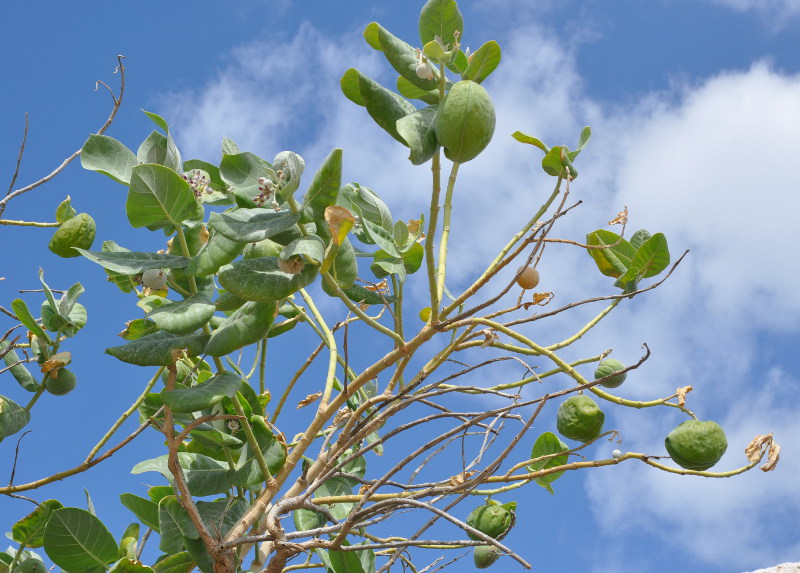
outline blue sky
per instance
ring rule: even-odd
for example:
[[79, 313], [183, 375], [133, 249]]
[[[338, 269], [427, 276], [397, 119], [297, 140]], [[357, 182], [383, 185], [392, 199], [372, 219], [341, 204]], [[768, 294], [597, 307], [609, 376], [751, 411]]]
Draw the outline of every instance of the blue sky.
[[[693, 571], [736, 573], [800, 559], [797, 416], [798, 272], [791, 248], [798, 211], [797, 164], [800, 122], [800, 2], [732, 0], [553, 1], [464, 0], [465, 44], [474, 47], [495, 38], [503, 50], [503, 64], [487, 83], [499, 116], [494, 140], [482, 156], [462, 168], [451, 256], [454, 285], [467, 281], [550, 191], [551, 181], [538, 173], [538, 157], [508, 136], [518, 129], [554, 144], [574, 144], [582, 126], [592, 125], [594, 136], [581, 161], [572, 193], [585, 204], [558, 229], [558, 235], [575, 239], [603, 225], [627, 204], [632, 226], [666, 233], [674, 256], [688, 247], [692, 252], [665, 286], [622, 307], [583, 339], [572, 358], [611, 348], [622, 361], [635, 362], [645, 341], [654, 355], [624, 389], [628, 398], [647, 399], [669, 395], [677, 386], [694, 385], [689, 407], [726, 428], [730, 445], [719, 469], [743, 466], [743, 449], [756, 434], [774, 432], [784, 449], [778, 470], [766, 475], [757, 470], [730, 480], [683, 478], [634, 464], [567, 475], [555, 484], [555, 497], [532, 485], [519, 495], [519, 525], [507, 539], [542, 573], [583, 570], [595, 573]], [[6, 182], [13, 170], [26, 111], [30, 113], [30, 133], [17, 188], [46, 174], [103, 122], [109, 106], [107, 94], [92, 91], [98, 78], [116, 87], [115, 56], [126, 55], [128, 88], [123, 108], [109, 134], [134, 148], [153, 128], [139, 109], [157, 112], [169, 120], [184, 156], [217, 160], [222, 135], [268, 159], [285, 148], [299, 152], [313, 171], [333, 147], [344, 148], [344, 177], [378, 190], [400, 218], [416, 217], [426, 204], [428, 170], [410, 166], [402, 149], [338, 92], [338, 79], [347, 67], [357, 67], [388, 84], [394, 80], [387, 64], [360, 39], [364, 26], [374, 19], [413, 44], [420, 2], [245, 1], [223, 5], [217, 2], [123, 4], [91, 1], [76, 6], [60, 2], [4, 3], [0, 7], [3, 89], [0, 93], [0, 172]], [[63, 398], [45, 396], [34, 412], [15, 481], [28, 481], [71, 465], [100, 437], [92, 420], [107, 427], [130, 402], [143, 384], [136, 373], [100, 352], [135, 313], [132, 302], [103, 282], [100, 269], [86, 261], [57, 259], [46, 250], [49, 231], [0, 227], [6, 260], [0, 268], [0, 304], [6, 307], [18, 289], [36, 288], [39, 265], [52, 287], [83, 281], [90, 322], [73, 348], [79, 390]], [[98, 240], [113, 239], [144, 251], [162, 248], [162, 235], [125, 229], [124, 189], [74, 164], [51, 184], [10, 203], [4, 217], [48, 219], [64, 195], [98, 219]], [[89, 490], [100, 514], [118, 537], [130, 519], [116, 500], [121, 491], [142, 491], [143, 477], [125, 475], [136, 461], [152, 455], [159, 442], [151, 435], [135, 442], [126, 457], [113, 458], [93, 471], [33, 495], [83, 507], [83, 486]], [[542, 284], [562, 302], [612, 290], [574, 249], [550, 249], [541, 261]], [[607, 410], [607, 415], [623, 435], [623, 450], [661, 453], [663, 436], [680, 421], [673, 413]], [[548, 341], [581, 325], [587, 317], [576, 313], [536, 334]], [[16, 518], [31, 510], [25, 501], [0, 499], [0, 515]], [[0, 443], [0, 480], [8, 476], [14, 441]], [[5, 374], [0, 392], [15, 397], [14, 383]], [[497, 570], [517, 570], [510, 561], [500, 561]], [[512, 377], [519, 373], [499, 370], [492, 375]], [[608, 457], [599, 444], [591, 455]]]

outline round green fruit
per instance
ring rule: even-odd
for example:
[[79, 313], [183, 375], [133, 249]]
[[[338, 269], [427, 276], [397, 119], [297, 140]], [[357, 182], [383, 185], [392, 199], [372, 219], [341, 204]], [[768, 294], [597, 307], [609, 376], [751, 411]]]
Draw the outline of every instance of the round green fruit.
[[[594, 373], [595, 380], [608, 376], [625, 369], [625, 365], [617, 359], [605, 359], [600, 362]], [[622, 374], [614, 375], [599, 384], [608, 388], [615, 388], [620, 386], [625, 381], [627, 373], [623, 372]]]
[[724, 432], [718, 424], [712, 421], [689, 420], [680, 424], [669, 433], [665, 439], [665, 444], [667, 451], [674, 462], [686, 469], [701, 471], [707, 470], [714, 465], [721, 459], [727, 448], [727, 440]]
[[454, 84], [439, 107], [435, 125], [437, 141], [444, 149], [445, 156], [454, 162], [463, 163], [475, 158], [490, 142], [495, 128], [495, 113], [493, 104], [487, 91], [479, 84], [470, 80], [463, 80]]
[[61, 368], [58, 372], [58, 377], [56, 378], [51, 374], [45, 382], [45, 387], [47, 391], [54, 395], [64, 395], [75, 389], [77, 382], [76, 375], [66, 368]]
[[36, 558], [30, 557], [21, 562], [14, 568], [13, 573], [45, 573], [47, 569], [42, 561]]
[[[514, 520], [514, 515], [512, 511], [500, 505], [488, 504], [475, 508], [469, 515], [466, 520], [466, 524], [493, 538], [500, 539], [507, 533], [513, 524]], [[468, 532], [468, 536], [475, 541], [480, 539], [473, 534]]]
[[590, 397], [584, 395], [572, 396], [560, 405], [557, 414], [557, 428], [560, 433], [567, 438], [583, 442], [589, 441], [600, 435], [604, 422], [604, 413]]
[[52, 236], [48, 247], [51, 252], [61, 257], [67, 258], [76, 257], [81, 254], [72, 247], [88, 249], [92, 246], [96, 232], [96, 226], [92, 217], [85, 213], [80, 213], [61, 224]]
[[486, 545], [475, 546], [473, 556], [476, 568], [481, 569], [487, 568], [496, 562], [503, 553], [496, 548], [497, 547]]

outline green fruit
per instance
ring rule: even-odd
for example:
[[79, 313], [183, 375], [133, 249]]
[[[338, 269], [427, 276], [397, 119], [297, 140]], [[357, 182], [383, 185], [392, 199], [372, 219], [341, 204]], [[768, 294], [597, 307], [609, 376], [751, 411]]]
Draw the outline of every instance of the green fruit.
[[724, 432], [718, 424], [712, 421], [689, 420], [682, 423], [671, 431], [665, 439], [665, 446], [672, 460], [680, 466], [686, 469], [702, 471], [710, 468], [720, 460], [727, 448], [727, 440]]
[[72, 247], [88, 249], [92, 246], [96, 232], [96, 226], [92, 217], [85, 213], [81, 213], [76, 216], [62, 223], [52, 236], [48, 247], [50, 251], [59, 256], [66, 258], [76, 257], [81, 254]]
[[583, 442], [589, 441], [597, 437], [602, 431], [605, 416], [603, 412], [589, 396], [579, 395], [570, 398], [561, 404], [557, 413], [557, 428], [560, 433], [567, 438]]
[[58, 376], [56, 379], [52, 374], [46, 379], [45, 386], [46, 390], [52, 394], [57, 395], [64, 395], [72, 391], [76, 386], [77, 382], [75, 374], [65, 368], [61, 368], [58, 372]]
[[493, 104], [487, 91], [479, 84], [470, 80], [462, 80], [452, 86], [438, 110], [435, 128], [438, 143], [444, 148], [445, 157], [455, 162], [464, 163], [476, 157], [490, 142], [495, 128], [495, 113]]
[[[507, 533], [514, 523], [514, 513], [503, 505], [487, 504], [475, 508], [469, 515], [466, 520], [466, 524], [493, 538], [500, 539]], [[480, 539], [473, 534], [468, 532], [468, 536], [475, 541]]]
[[496, 547], [487, 545], [475, 546], [473, 557], [475, 566], [479, 569], [483, 569], [487, 568], [496, 562], [502, 554]]
[[264, 239], [258, 242], [249, 244], [244, 248], [242, 255], [244, 259], [249, 259], [267, 256], [279, 256], [284, 247], [270, 239]]
[[13, 573], [43, 573], [47, 571], [46, 567], [42, 561], [36, 558], [30, 557], [21, 562], [14, 568]]
[[[594, 373], [595, 380], [605, 377], [625, 369], [625, 365], [617, 359], [605, 359], [600, 362]], [[627, 373], [623, 372], [622, 374], [615, 375], [599, 384], [608, 388], [615, 388], [620, 386], [625, 381]]]

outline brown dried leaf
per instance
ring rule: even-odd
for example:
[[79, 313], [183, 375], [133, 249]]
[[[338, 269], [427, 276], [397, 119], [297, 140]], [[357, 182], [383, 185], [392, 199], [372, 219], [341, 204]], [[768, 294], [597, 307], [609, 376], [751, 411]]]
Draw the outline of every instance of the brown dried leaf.
[[464, 484], [470, 478], [477, 472], [473, 471], [470, 471], [468, 472], [463, 472], [459, 474], [453, 476], [449, 478], [450, 485], [456, 487]]
[[360, 488], [359, 487], [358, 495], [364, 495], [369, 491], [370, 487], [368, 484], [362, 484]]
[[627, 223], [628, 217], [628, 209], [625, 205], [623, 211], [619, 212], [615, 218], [608, 222], [609, 225], [617, 225], [621, 224], [623, 225]]
[[757, 435], [745, 449], [745, 453], [749, 461], [752, 462], [762, 458], [766, 449], [771, 446], [773, 439], [773, 434], [771, 433], [766, 435]]
[[311, 404], [317, 400], [323, 395], [322, 391], [307, 395], [304, 399], [299, 402], [296, 409], [300, 409]]
[[366, 284], [365, 287], [366, 289], [371, 291], [380, 293], [385, 294], [389, 292], [389, 288], [387, 279], [385, 279], [380, 282], [375, 284]]
[[488, 328], [479, 332], [486, 338], [481, 345], [482, 348], [485, 348], [492, 344], [494, 341], [499, 339], [498, 334], [493, 330]]
[[420, 220], [415, 220], [411, 219], [407, 224], [407, 226], [409, 233], [413, 235], [413, 234], [417, 233], [420, 227]]
[[300, 273], [303, 269], [304, 265], [302, 258], [299, 256], [291, 256], [288, 260], [278, 259], [278, 266], [281, 271], [290, 274], [296, 274]]
[[52, 378], [56, 379], [58, 378], [59, 370], [71, 362], [71, 352], [60, 352], [53, 355], [41, 365], [41, 372], [45, 374], [49, 372]]
[[677, 389], [676, 392], [678, 399], [678, 404], [684, 407], [686, 399], [686, 395], [693, 390], [693, 386], [685, 386]]
[[336, 205], [332, 205], [325, 208], [324, 218], [326, 222], [334, 244], [340, 246], [355, 222], [355, 218], [351, 212], [344, 207]]
[[759, 468], [763, 471], [766, 472], [774, 470], [779, 460], [780, 454], [781, 446], [773, 441], [770, 445], [767, 464], [766, 463]]
[[344, 407], [339, 410], [334, 418], [333, 423], [334, 425], [338, 425], [346, 420], [350, 417], [351, 411], [346, 407]]

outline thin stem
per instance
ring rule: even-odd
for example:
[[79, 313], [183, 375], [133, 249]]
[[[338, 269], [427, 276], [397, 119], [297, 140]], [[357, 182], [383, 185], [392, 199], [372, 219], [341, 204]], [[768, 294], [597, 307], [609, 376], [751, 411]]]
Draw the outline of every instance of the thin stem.
[[[328, 369], [325, 381], [323, 394], [321, 399], [320, 408], [325, 408], [329, 403], [333, 388], [333, 384], [336, 372], [338, 352], [335, 338], [325, 322], [325, 321], [309, 294], [302, 288], [300, 292], [309, 309], [320, 327], [324, 336], [324, 341], [329, 350], [329, 360]], [[326, 278], [330, 278], [333, 281], [332, 277], [326, 273]]]
[[438, 300], [442, 300], [444, 293], [445, 280], [447, 264], [447, 251], [451, 225], [452, 199], [460, 163], [454, 162], [452, 166], [445, 195], [442, 235], [440, 241], [439, 258], [438, 262], [437, 293]]
[[58, 227], [62, 224], [57, 222], [49, 223], [28, 221], [24, 221], [4, 219], [0, 219], [0, 225], [26, 226], [37, 227]]

